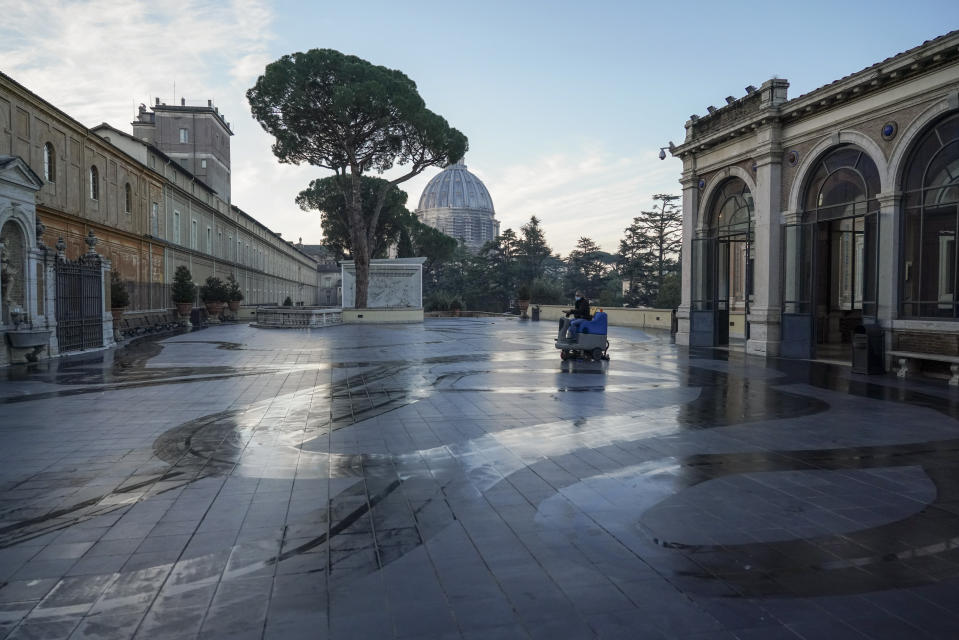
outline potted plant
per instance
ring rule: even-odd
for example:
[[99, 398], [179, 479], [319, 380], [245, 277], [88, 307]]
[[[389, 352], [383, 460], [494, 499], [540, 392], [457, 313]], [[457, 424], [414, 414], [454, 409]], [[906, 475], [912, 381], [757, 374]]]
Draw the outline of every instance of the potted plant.
[[216, 322], [224, 306], [228, 299], [228, 288], [217, 276], [209, 276], [206, 280], [205, 284], [200, 287], [200, 298], [205, 303], [208, 315], [210, 320]]
[[122, 314], [129, 305], [129, 294], [122, 279], [117, 271], [111, 271], [111, 283], [110, 287], [111, 307], [111, 313], [113, 317], [113, 325], [115, 334], [118, 334], [120, 330], [120, 323], [122, 319]]
[[180, 265], [175, 271], [171, 294], [172, 300], [176, 305], [177, 311], [179, 316], [189, 316], [192, 309], [196, 296], [196, 286], [192, 280], [192, 274], [185, 265]]
[[240, 304], [244, 297], [239, 285], [232, 273], [226, 278], [227, 296], [227, 302], [230, 311], [234, 313], [238, 311]]
[[454, 298], [449, 305], [449, 309], [453, 317], [459, 317], [461, 314], [462, 304], [459, 298]]
[[292, 307], [293, 303], [290, 297], [288, 295], [283, 302], [283, 306], [288, 307]]
[[524, 283], [519, 286], [517, 293], [517, 301], [521, 314], [522, 319], [527, 317], [527, 310], [530, 300], [530, 289], [529, 285]]

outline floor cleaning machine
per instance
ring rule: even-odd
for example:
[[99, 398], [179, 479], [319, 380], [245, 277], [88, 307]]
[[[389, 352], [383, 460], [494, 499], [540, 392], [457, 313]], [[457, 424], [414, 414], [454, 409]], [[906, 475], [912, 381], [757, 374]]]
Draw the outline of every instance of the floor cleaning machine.
[[568, 316], [559, 320], [559, 327], [555, 347], [561, 350], [560, 357], [564, 360], [575, 358], [590, 359], [596, 361], [609, 359], [607, 352], [609, 345], [607, 337], [607, 314], [602, 311], [597, 311], [590, 320], [582, 320], [574, 324]]

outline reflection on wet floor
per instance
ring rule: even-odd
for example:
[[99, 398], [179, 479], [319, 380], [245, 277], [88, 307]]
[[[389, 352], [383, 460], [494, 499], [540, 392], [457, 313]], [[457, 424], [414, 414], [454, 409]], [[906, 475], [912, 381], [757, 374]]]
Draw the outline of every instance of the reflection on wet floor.
[[[176, 603], [188, 597], [211, 603], [220, 584], [295, 576], [320, 581], [326, 593], [319, 608], [335, 612], [336, 590], [370, 589], [370, 576], [391, 580], [425, 558], [436, 564], [452, 538], [463, 541], [454, 554], [478, 553], [485, 571], [495, 571], [500, 558], [534, 558], [530, 571], [555, 554], [564, 576], [591, 572], [618, 585], [644, 575], [697, 597], [825, 597], [937, 585], [959, 578], [959, 403], [947, 390], [903, 384], [892, 378], [866, 378], [829, 364], [788, 361], [758, 362], [725, 352], [686, 352], [624, 332], [609, 362], [561, 362], [549, 342], [522, 326], [442, 322], [377, 355], [377, 349], [391, 345], [386, 331], [352, 349], [327, 335], [305, 343], [257, 344], [258, 335], [227, 327], [198, 334], [137, 341], [122, 350], [7, 370], [4, 412], [69, 398], [76, 404], [105, 393], [154, 394], [173, 399], [191, 384], [231, 385], [245, 378], [263, 396], [181, 418], [130, 454], [143, 462], [130, 476], [99, 482], [96, 472], [77, 468], [5, 478], [0, 487], [0, 552], [13, 552], [94, 529], [109, 537], [130, 513], [159, 511], [165, 545], [184, 538], [176, 556], [154, 550], [89, 579], [89, 610], [119, 617], [137, 584], [151, 595], [138, 610], [134, 629], [158, 633], [177, 628]], [[55, 596], [42, 594], [7, 625], [0, 615], [0, 635], [54, 610]], [[197, 634], [210, 616], [205, 608], [186, 635]], [[0, 581], [0, 600], [15, 581]], [[496, 577], [509, 593], [511, 578]], [[494, 347], [525, 343], [523, 350]]]

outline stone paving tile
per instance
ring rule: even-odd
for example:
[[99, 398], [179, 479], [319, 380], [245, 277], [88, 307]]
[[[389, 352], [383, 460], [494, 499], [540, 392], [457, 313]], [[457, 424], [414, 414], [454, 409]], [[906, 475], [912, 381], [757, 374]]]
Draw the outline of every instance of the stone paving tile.
[[[269, 332], [233, 325], [134, 344], [126, 350], [43, 364], [0, 387], [0, 638], [690, 638], [953, 637], [959, 634], [955, 605], [959, 575], [959, 409], [946, 385], [853, 375], [845, 368], [809, 363], [753, 360], [734, 353], [684, 350], [636, 330], [611, 328], [612, 361], [559, 363], [547, 324], [461, 319], [395, 327], [341, 326], [314, 332]], [[101, 372], [139, 386], [104, 390]]]

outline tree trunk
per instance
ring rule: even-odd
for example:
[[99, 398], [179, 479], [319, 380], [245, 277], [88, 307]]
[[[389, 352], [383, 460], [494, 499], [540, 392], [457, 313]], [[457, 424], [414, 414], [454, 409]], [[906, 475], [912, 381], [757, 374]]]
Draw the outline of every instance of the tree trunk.
[[352, 251], [355, 267], [356, 280], [355, 285], [355, 308], [366, 308], [368, 303], [368, 294], [370, 255], [367, 226], [362, 211], [362, 200], [360, 180], [358, 173], [354, 170], [351, 177], [352, 197], [348, 205], [350, 220]]

